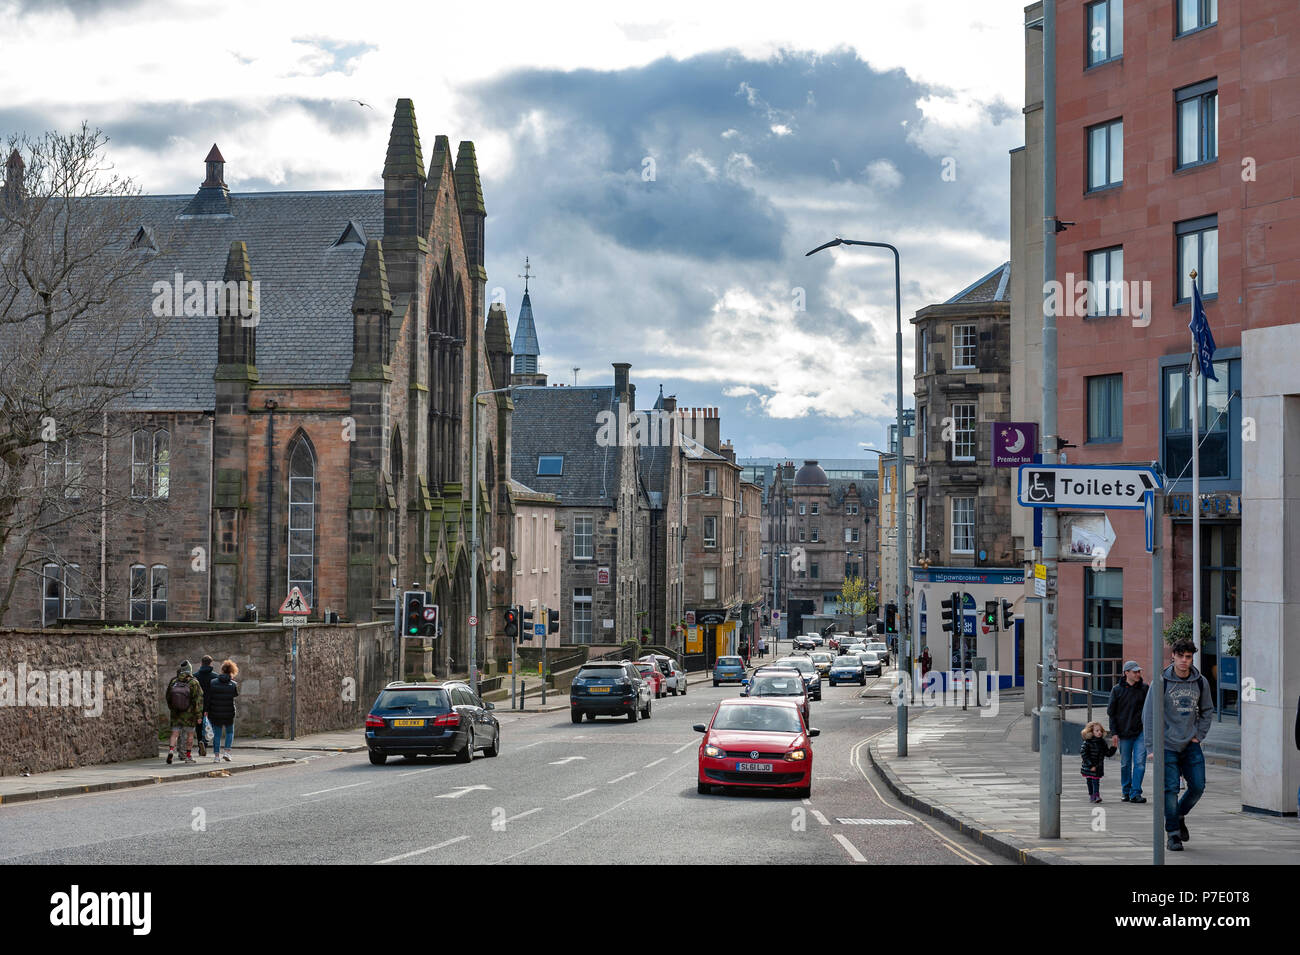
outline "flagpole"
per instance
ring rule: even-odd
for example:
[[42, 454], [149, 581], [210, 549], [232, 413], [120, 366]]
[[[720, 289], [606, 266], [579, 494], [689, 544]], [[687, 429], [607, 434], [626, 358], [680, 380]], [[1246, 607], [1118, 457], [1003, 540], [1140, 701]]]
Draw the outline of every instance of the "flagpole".
[[[1192, 425], [1192, 488], [1191, 499], [1192, 521], [1192, 638], [1196, 646], [1194, 664], [1199, 671], [1201, 667], [1201, 584], [1200, 527], [1199, 464], [1199, 428], [1200, 406], [1199, 372], [1200, 360], [1198, 342], [1194, 331], [1192, 337], [1192, 355], [1190, 379], [1193, 402]], [[1194, 268], [1189, 273], [1192, 280], [1194, 297], [1197, 272]]]

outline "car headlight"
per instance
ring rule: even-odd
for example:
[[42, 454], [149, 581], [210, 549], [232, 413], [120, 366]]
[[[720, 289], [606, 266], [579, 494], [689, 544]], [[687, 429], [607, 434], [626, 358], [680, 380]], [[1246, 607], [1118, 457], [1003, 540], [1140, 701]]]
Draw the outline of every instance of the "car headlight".
[[807, 754], [805, 749], [800, 748], [786, 753], [784, 757], [785, 761], [801, 761], [806, 759]]
[[725, 755], [725, 751], [719, 747], [713, 744], [707, 744], [704, 749], [704, 754], [709, 757], [714, 758], [723, 758]]

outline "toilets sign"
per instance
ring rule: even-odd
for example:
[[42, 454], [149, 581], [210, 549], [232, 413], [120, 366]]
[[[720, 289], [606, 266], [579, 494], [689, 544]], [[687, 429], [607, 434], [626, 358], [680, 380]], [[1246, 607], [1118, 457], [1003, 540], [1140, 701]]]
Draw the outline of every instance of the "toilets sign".
[[1162, 488], [1161, 478], [1153, 468], [1139, 466], [1023, 465], [1019, 470], [1018, 501], [1022, 506], [1037, 508], [1143, 509], [1146, 492]]

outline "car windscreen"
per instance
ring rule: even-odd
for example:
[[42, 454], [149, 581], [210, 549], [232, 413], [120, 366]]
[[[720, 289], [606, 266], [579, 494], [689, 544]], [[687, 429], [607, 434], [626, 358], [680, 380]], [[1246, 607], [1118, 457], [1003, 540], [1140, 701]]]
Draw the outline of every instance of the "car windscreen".
[[733, 704], [721, 706], [711, 727], [715, 730], [745, 730], [755, 732], [794, 733], [803, 730], [797, 711], [784, 706]]
[[726, 656], [717, 658], [716, 664], [720, 666], [742, 666], [742, 661], [740, 657]]
[[749, 691], [750, 696], [775, 696], [802, 695], [804, 691], [802, 678], [795, 674], [785, 676], [773, 675], [756, 677], [750, 684]]
[[786, 666], [799, 670], [802, 672], [807, 672], [813, 669], [813, 665], [808, 658], [788, 658], [777, 661], [779, 665]]
[[811, 655], [810, 659], [815, 662], [827, 662], [832, 660], [833, 656], [828, 653], [815, 653]]
[[879, 656], [876, 652], [870, 651], [863, 651], [860, 655], [867, 662], [872, 663], [879, 662]]
[[625, 678], [626, 674], [622, 666], [612, 667], [584, 668], [579, 671], [575, 680], [615, 680]]
[[867, 651], [876, 652], [886, 651], [887, 649], [886, 645], [882, 643], [873, 643], [866, 646]]
[[429, 688], [417, 689], [382, 690], [374, 706], [374, 710], [384, 710], [401, 709], [413, 712], [433, 711], [450, 712], [450, 701], [446, 690]]
[[849, 656], [840, 656], [836, 658], [833, 665], [837, 667], [841, 667], [846, 666], [850, 667], [857, 666], [860, 661], [856, 656]]

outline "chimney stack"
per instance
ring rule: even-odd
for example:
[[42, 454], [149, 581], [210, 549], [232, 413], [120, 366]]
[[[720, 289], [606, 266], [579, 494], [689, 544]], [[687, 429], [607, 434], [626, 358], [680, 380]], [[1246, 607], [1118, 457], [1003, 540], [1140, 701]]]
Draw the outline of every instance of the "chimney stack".
[[612, 363], [615, 373], [615, 395], [616, 401], [628, 401], [630, 363], [620, 362]]
[[25, 164], [16, 147], [7, 159], [5, 166], [5, 179], [3, 196], [6, 203], [16, 203], [22, 200], [24, 193], [24, 174]]

